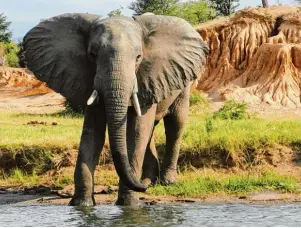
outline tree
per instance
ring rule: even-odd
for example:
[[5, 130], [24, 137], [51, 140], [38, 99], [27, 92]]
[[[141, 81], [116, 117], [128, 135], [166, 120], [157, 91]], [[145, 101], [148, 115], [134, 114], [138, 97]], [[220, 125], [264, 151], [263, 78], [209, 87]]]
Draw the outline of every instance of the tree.
[[158, 15], [171, 15], [175, 16], [177, 12], [179, 1], [180, 0], [135, 0], [137, 1], [131, 3], [128, 8], [134, 11], [136, 15], [140, 15], [147, 12], [151, 12]]
[[9, 27], [11, 23], [7, 21], [7, 17], [2, 13], [0, 15], [0, 42], [9, 42], [11, 41], [12, 33], [13, 32], [9, 31]]
[[180, 4], [178, 12], [179, 12], [177, 16], [181, 17], [189, 22], [194, 25], [214, 18], [215, 14], [215, 10], [209, 6], [208, 2], [201, 0], [196, 0], [198, 1], [193, 1], [185, 2]]
[[264, 8], [269, 7], [268, 0], [262, 0], [262, 5]]
[[215, 8], [217, 15], [225, 16], [229, 16], [234, 13], [236, 9], [239, 5], [239, 0], [210, 0], [210, 3], [211, 1], [213, 7]]
[[107, 15], [110, 17], [115, 16], [122, 16], [122, 11], [121, 13], [122, 6], [121, 8], [114, 10], [110, 11]]

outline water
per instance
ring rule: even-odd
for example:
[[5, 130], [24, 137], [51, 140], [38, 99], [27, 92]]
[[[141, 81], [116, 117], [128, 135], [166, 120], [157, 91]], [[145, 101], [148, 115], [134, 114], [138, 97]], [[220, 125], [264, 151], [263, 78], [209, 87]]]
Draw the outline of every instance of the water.
[[160, 205], [133, 207], [120, 207], [113, 205], [99, 205], [95, 207], [82, 209], [74, 207], [58, 205], [23, 205], [14, 204], [10, 205], [0, 205], [0, 227], [5, 226], [301, 226], [301, 204], [199, 204]]

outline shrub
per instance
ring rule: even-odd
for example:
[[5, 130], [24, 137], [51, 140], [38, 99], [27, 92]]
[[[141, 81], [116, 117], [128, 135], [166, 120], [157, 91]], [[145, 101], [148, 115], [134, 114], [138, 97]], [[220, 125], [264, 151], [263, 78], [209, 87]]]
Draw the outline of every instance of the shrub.
[[190, 100], [190, 106], [202, 105], [206, 107], [209, 107], [209, 103], [208, 101], [203, 95], [201, 91], [196, 91], [196, 90], [192, 92], [191, 93], [190, 98], [189, 102]]
[[17, 53], [10, 53], [6, 55], [6, 59], [8, 66], [13, 67], [19, 67], [19, 60], [17, 55], [15, 54]]
[[235, 120], [246, 119], [250, 118], [250, 116], [247, 110], [247, 104], [245, 103], [240, 103], [233, 100], [228, 100], [230, 101], [226, 101], [224, 105], [221, 109], [214, 113], [213, 118], [216, 119], [228, 119]]
[[13, 42], [1, 42], [0, 44], [0, 48], [2, 51], [1, 55], [4, 55], [1, 57], [5, 59], [4, 65], [12, 67], [19, 67], [19, 61], [18, 56], [19, 48], [17, 44]]

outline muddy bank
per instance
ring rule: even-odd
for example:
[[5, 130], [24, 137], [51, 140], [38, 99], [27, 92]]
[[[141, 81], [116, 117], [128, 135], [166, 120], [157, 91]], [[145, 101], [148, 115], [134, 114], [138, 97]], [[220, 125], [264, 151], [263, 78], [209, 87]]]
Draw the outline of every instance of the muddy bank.
[[[260, 192], [253, 192], [246, 194], [231, 195], [221, 194], [214, 194], [196, 198], [186, 197], [164, 196], [155, 196], [143, 193], [138, 193], [140, 203], [148, 205], [165, 204], [190, 203], [281, 203], [285, 202], [296, 203], [301, 203], [301, 194], [283, 193], [275, 191], [262, 191]], [[57, 189], [45, 186], [41, 186], [21, 190], [16, 188], [0, 188], [0, 204], [14, 204], [18, 203], [27, 204], [44, 204], [67, 205], [71, 199], [73, 192], [73, 186], [67, 186], [64, 188], [57, 190]], [[118, 186], [112, 186], [108, 187], [100, 186], [95, 186], [95, 196], [96, 204], [114, 204], [117, 198]]]

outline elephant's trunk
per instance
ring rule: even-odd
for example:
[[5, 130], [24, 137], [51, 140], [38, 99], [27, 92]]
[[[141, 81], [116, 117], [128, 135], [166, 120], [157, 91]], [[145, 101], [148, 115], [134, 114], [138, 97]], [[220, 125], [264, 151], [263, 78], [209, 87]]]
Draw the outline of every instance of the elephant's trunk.
[[145, 191], [146, 187], [139, 182], [132, 169], [129, 162], [127, 150], [126, 137], [127, 117], [128, 105], [133, 93], [133, 84], [125, 81], [123, 78], [115, 76], [111, 77], [104, 82], [103, 94], [104, 98], [108, 126], [110, 147], [111, 149], [114, 164], [117, 172], [122, 182], [126, 184], [131, 190], [138, 191]]

